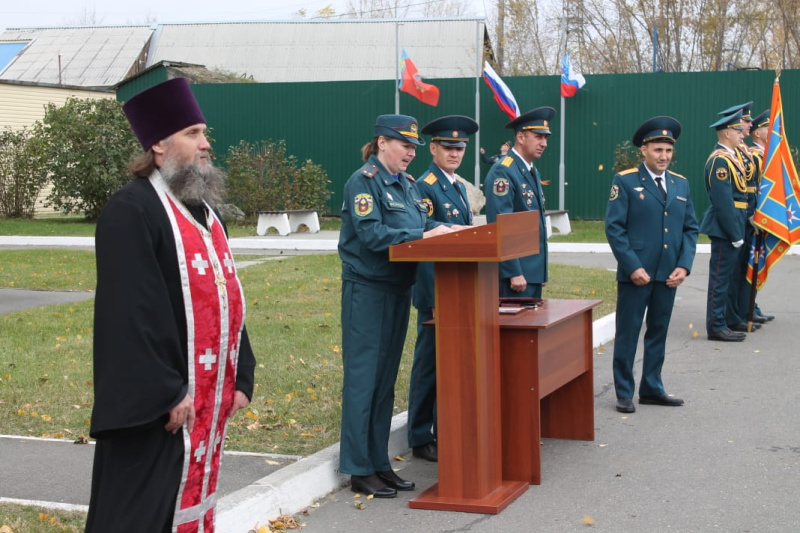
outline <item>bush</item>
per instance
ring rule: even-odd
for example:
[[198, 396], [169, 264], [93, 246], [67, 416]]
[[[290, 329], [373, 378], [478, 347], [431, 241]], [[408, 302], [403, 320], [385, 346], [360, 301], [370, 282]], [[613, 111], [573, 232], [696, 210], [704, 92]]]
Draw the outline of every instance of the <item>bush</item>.
[[130, 179], [127, 166], [132, 155], [141, 150], [129, 126], [119, 103], [112, 99], [82, 99], [70, 98], [61, 108], [48, 103], [42, 123], [36, 125], [36, 136], [40, 138], [45, 148], [48, 169], [53, 181], [53, 189], [48, 199], [54, 207], [66, 213], [81, 212], [89, 219], [96, 219], [112, 194]]
[[33, 218], [35, 203], [39, 193], [46, 182], [47, 176], [42, 155], [42, 145], [35, 139], [31, 139], [31, 132], [25, 128], [16, 132], [7, 127], [0, 135], [0, 216], [7, 218]]
[[243, 140], [236, 146], [230, 148], [227, 157], [227, 165], [230, 201], [243, 210], [247, 216], [252, 218], [260, 211], [303, 209], [323, 210], [331, 194], [328, 188], [329, 181], [323, 168], [307, 159], [300, 168], [295, 157], [287, 154], [285, 142], [267, 140], [251, 144]]

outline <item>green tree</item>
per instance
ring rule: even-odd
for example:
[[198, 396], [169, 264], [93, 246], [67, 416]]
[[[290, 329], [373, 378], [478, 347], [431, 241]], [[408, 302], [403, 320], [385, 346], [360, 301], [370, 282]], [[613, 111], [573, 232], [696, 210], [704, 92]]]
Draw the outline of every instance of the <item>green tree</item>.
[[43, 146], [36, 139], [32, 139], [30, 130], [26, 128], [16, 131], [6, 128], [0, 135], [0, 216], [11, 218], [33, 218], [35, 202], [47, 178], [47, 173], [44, 167]]
[[260, 211], [307, 209], [323, 210], [331, 194], [328, 188], [329, 181], [323, 168], [309, 160], [299, 167], [295, 156], [287, 155], [285, 141], [264, 140], [252, 144], [242, 140], [237, 146], [229, 148], [226, 163], [229, 181], [229, 197], [232, 202], [245, 212], [246, 216], [253, 217]]
[[70, 98], [61, 108], [48, 103], [43, 121], [35, 126], [35, 135], [44, 144], [48, 170], [53, 182], [53, 188], [48, 199], [54, 207], [66, 213], [81, 212], [89, 219], [96, 219], [111, 195], [129, 179], [127, 165], [132, 155], [141, 149], [128, 125], [120, 104], [114, 99], [82, 99]]

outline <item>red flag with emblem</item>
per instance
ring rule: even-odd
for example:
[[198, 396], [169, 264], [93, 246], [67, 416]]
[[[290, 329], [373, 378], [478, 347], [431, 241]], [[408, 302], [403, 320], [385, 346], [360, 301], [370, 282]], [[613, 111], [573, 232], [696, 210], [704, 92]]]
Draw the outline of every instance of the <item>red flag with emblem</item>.
[[432, 106], [437, 106], [439, 98], [439, 89], [433, 85], [423, 82], [419, 75], [416, 67], [404, 49], [402, 53], [403, 66], [398, 87], [400, 91], [408, 93], [423, 102]]

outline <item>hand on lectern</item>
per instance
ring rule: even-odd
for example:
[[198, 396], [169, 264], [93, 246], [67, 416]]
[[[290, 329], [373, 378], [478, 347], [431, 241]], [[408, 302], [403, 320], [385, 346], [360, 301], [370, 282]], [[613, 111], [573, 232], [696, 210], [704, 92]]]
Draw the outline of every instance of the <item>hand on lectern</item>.
[[454, 232], [454, 230], [448, 226], [444, 225], [441, 225], [423, 233], [423, 238], [433, 237]]

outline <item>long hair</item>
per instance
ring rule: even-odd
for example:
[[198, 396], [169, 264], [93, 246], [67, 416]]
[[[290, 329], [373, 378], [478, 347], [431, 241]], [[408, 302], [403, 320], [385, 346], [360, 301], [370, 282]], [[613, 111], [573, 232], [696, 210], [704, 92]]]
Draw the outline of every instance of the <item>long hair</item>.
[[378, 141], [379, 137], [376, 137], [367, 143], [362, 147], [362, 160], [367, 161], [371, 155], [374, 155], [378, 153]]
[[128, 165], [128, 169], [134, 176], [142, 178], [148, 178], [156, 168], [155, 161], [155, 155], [152, 148], [147, 151], [133, 156]]

